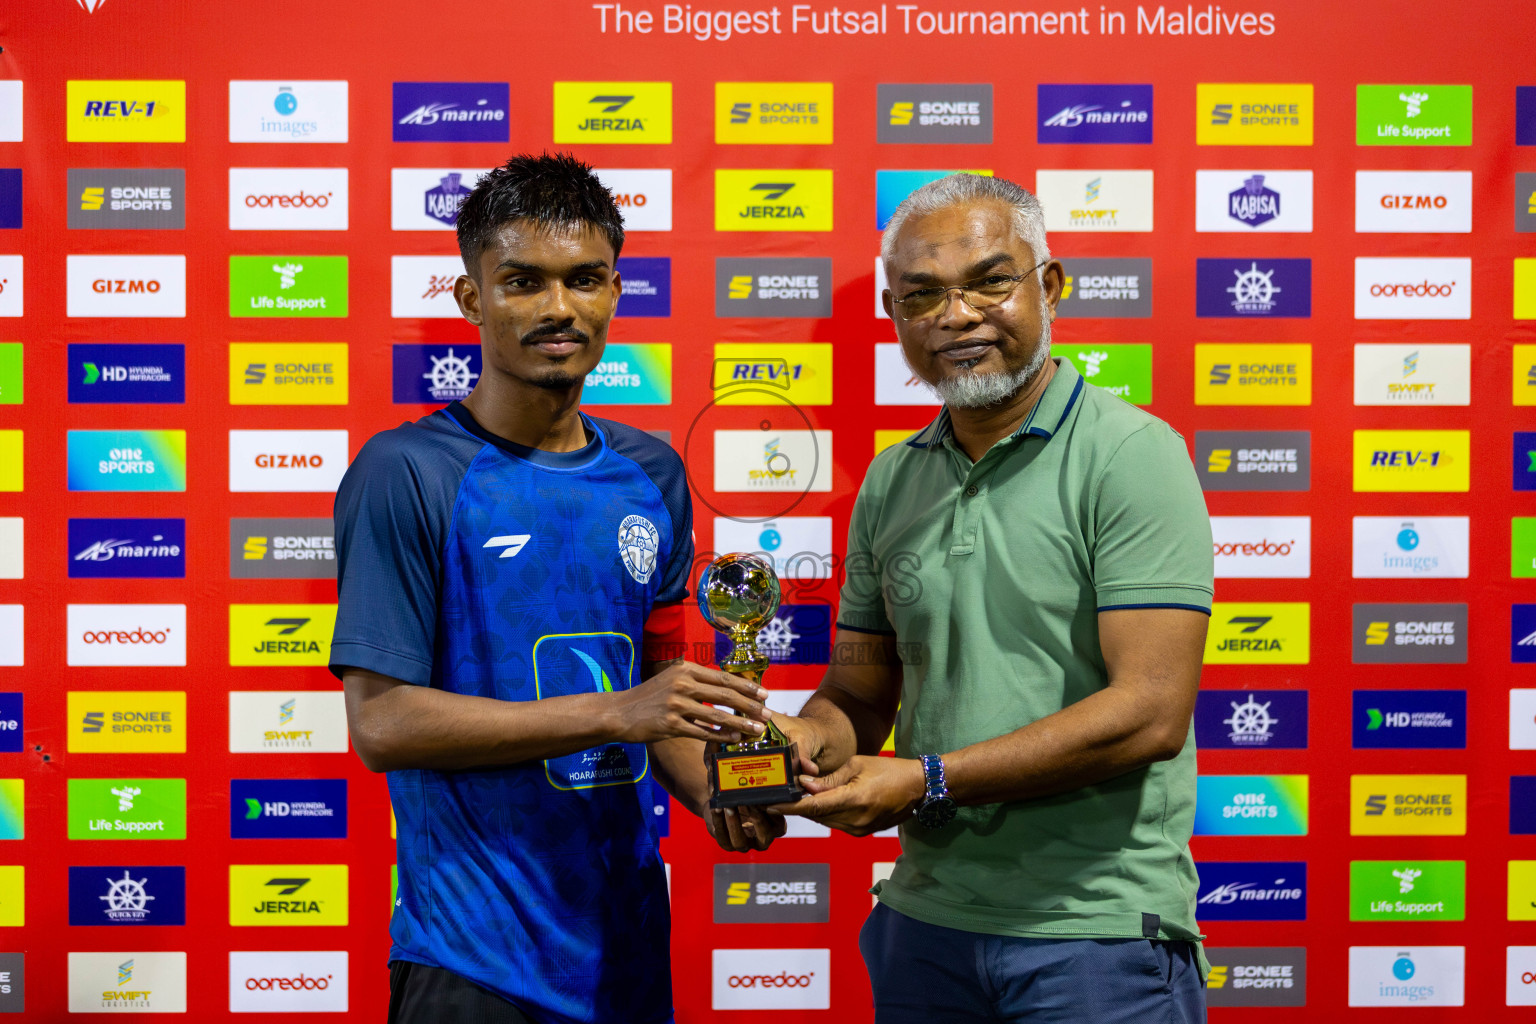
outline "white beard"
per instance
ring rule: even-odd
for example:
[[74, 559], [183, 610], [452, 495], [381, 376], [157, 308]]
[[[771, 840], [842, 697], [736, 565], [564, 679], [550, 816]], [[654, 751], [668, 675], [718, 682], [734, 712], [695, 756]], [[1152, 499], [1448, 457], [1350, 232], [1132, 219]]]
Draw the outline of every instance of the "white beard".
[[954, 408], [976, 409], [999, 405], [1011, 399], [1034, 379], [1049, 356], [1051, 323], [1048, 309], [1043, 311], [1041, 337], [1030, 362], [1016, 372], [973, 373], [974, 361], [957, 364], [958, 372], [928, 386], [947, 406]]

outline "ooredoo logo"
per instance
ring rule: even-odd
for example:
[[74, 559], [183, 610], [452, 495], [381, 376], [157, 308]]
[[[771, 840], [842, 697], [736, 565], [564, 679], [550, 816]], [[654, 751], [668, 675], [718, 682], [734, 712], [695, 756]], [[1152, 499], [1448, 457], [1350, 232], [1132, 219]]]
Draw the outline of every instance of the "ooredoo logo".
[[1469, 319], [1471, 312], [1471, 293], [1472, 273], [1471, 260], [1466, 258], [1356, 258], [1355, 263], [1355, 319]]
[[186, 662], [186, 605], [68, 605], [67, 618], [67, 664], [71, 666], [184, 666]]
[[186, 297], [186, 257], [181, 255], [136, 256], [68, 255], [66, 261], [67, 315], [71, 317], [184, 317]]
[[749, 1009], [830, 1009], [830, 949], [715, 949], [712, 958], [712, 1008], [716, 1010]]
[[229, 168], [229, 229], [234, 230], [346, 230], [348, 226], [348, 170], [344, 168]]
[[1216, 578], [1306, 578], [1310, 576], [1310, 517], [1217, 517], [1211, 517]]
[[236, 951], [229, 953], [229, 1012], [344, 1012], [348, 1011], [348, 953], [344, 951]]

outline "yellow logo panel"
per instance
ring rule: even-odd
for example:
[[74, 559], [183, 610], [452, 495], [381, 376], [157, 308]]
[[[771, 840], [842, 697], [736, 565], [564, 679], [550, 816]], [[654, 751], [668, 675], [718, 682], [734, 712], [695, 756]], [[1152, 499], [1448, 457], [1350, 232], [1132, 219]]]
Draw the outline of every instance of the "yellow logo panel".
[[878, 455], [882, 451], [897, 444], [902, 443], [912, 436], [917, 431], [909, 430], [876, 429], [875, 434], [874, 454]]
[[1351, 780], [1350, 835], [1465, 835], [1467, 788], [1466, 775], [1352, 775]]
[[1313, 88], [1312, 84], [1252, 83], [1197, 83], [1196, 141], [1198, 145], [1244, 145], [1309, 146], [1313, 144], [1314, 110]]
[[19, 492], [24, 490], [23, 455], [23, 430], [0, 430], [0, 492]]
[[715, 228], [719, 231], [807, 231], [828, 232], [833, 229], [833, 172], [829, 170], [781, 169], [750, 170], [716, 169], [715, 174]]
[[1513, 354], [1513, 405], [1524, 406], [1536, 405], [1536, 344], [1514, 344], [1512, 348]]
[[825, 343], [717, 343], [715, 347], [713, 385], [717, 405], [774, 405], [789, 402], [799, 406], [832, 404], [832, 344]]
[[66, 87], [67, 116], [66, 123], [66, 140], [70, 142], [125, 142], [180, 143], [185, 141], [186, 105], [184, 81], [69, 80]]
[[833, 140], [833, 85], [829, 82], [717, 82], [715, 88], [715, 140], [717, 144], [831, 144]]
[[1507, 915], [1509, 920], [1536, 921], [1536, 860], [1520, 860], [1508, 862], [1507, 905]]
[[229, 362], [229, 400], [232, 405], [345, 405], [348, 401], [348, 346], [344, 343], [237, 343], [230, 343]]
[[337, 607], [333, 604], [231, 604], [229, 608], [229, 662], [231, 666], [327, 666]]
[[635, 143], [668, 144], [673, 141], [672, 86], [670, 82], [554, 82], [553, 141], [557, 143]]
[[1310, 344], [1195, 344], [1195, 405], [1269, 405], [1302, 406], [1311, 404], [1312, 388], [1312, 348]]
[[1513, 318], [1519, 320], [1529, 320], [1536, 319], [1536, 258], [1518, 258], [1514, 260], [1513, 283]]
[[234, 926], [340, 926], [348, 924], [348, 865], [276, 864], [272, 865], [229, 865], [230, 924]]
[[0, 866], [0, 927], [20, 927], [25, 925], [24, 876], [25, 868], [19, 865]]
[[68, 728], [67, 750], [72, 753], [184, 753], [186, 749], [186, 693], [182, 691], [68, 691], [66, 700]]
[[1304, 602], [1270, 603], [1229, 603], [1217, 602], [1213, 604], [1203, 660], [1205, 664], [1307, 664], [1310, 658], [1310, 605]]
[[1356, 430], [1353, 436], [1353, 490], [1357, 492], [1465, 492], [1469, 490], [1470, 466], [1470, 432], [1465, 430]]

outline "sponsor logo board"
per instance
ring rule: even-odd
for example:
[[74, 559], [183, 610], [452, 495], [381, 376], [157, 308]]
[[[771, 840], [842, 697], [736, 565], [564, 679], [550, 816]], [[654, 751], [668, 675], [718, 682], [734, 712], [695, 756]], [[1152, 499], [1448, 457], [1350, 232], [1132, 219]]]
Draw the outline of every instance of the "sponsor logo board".
[[1305, 749], [1308, 745], [1308, 693], [1304, 690], [1202, 690], [1198, 693], [1194, 721], [1197, 745], [1201, 749]]
[[1521, 233], [1536, 232], [1536, 172], [1516, 172], [1515, 177], [1515, 231]]
[[393, 82], [392, 87], [392, 137], [394, 142], [508, 142], [510, 137], [509, 86], [507, 82]]
[[1350, 835], [1466, 835], [1467, 780], [1465, 775], [1351, 775]]
[[486, 168], [391, 168], [391, 229], [397, 231], [426, 230], [454, 231], [456, 226], [459, 207], [482, 175], [486, 173]]
[[1150, 232], [1153, 228], [1153, 170], [1051, 170], [1041, 169], [1036, 174], [1036, 193], [1043, 207], [1047, 231], [1086, 232], [1102, 231], [1121, 232]]
[[[349, 748], [343, 693], [336, 691], [231, 691], [229, 699], [230, 752], [235, 753], [299, 752], [304, 753], [345, 753]], [[330, 631], [328, 627], [324, 632], [324, 643], [328, 648]]]
[[1353, 490], [1357, 492], [1467, 492], [1470, 480], [1470, 433], [1465, 430], [1355, 430], [1353, 442]]
[[1350, 866], [1350, 921], [1465, 920], [1466, 861], [1390, 861], [1351, 861]]
[[1355, 176], [1355, 231], [1361, 233], [1466, 233], [1472, 231], [1472, 173], [1468, 171], [1373, 171], [1357, 170]]
[[187, 954], [183, 952], [131, 952], [71, 952], [67, 953], [68, 975], [68, 1008], [70, 1013], [187, 1013]]
[[1070, 360], [1089, 383], [1136, 405], [1149, 405], [1152, 400], [1152, 346], [1148, 344], [1072, 344], [1054, 343], [1051, 355]]
[[880, 405], [920, 406], [937, 407], [942, 404], [933, 391], [913, 372], [902, 353], [900, 344], [895, 342], [880, 342], [875, 344], [875, 404]]
[[141, 168], [85, 169], [69, 168], [67, 174], [67, 228], [75, 229], [183, 229], [185, 225], [185, 171], [179, 168], [147, 169]]
[[1309, 431], [1197, 431], [1195, 437], [1195, 468], [1203, 489], [1209, 491], [1305, 491], [1310, 489], [1311, 448]]
[[1313, 229], [1313, 173], [1309, 170], [1264, 170], [1260, 171], [1196, 170], [1196, 231], [1236, 233], [1267, 232], [1279, 233], [1290, 232], [1310, 233]]
[[1353, 748], [1358, 749], [1464, 749], [1466, 745], [1466, 690], [1354, 690], [1353, 695]]
[[1314, 116], [1313, 86], [1309, 83], [1196, 83], [1196, 145], [1274, 145], [1309, 146], [1313, 144]]
[[1470, 146], [1472, 142], [1472, 85], [1409, 85], [1357, 84], [1356, 89], [1356, 142], [1362, 146]]
[[1354, 348], [1354, 404], [1358, 406], [1377, 405], [1469, 405], [1471, 372], [1470, 344], [1447, 344], [1357, 343]]
[[69, 604], [67, 608], [67, 665], [75, 666], [184, 666], [186, 662], [186, 606], [181, 604]]
[[1506, 975], [1505, 1004], [1509, 1006], [1529, 1006], [1536, 1005], [1536, 946], [1507, 946], [1506, 951]]
[[[186, 316], [186, 257], [181, 255], [130, 256], [126, 255], [66, 255], [66, 315], [70, 317], [178, 318]], [[19, 296], [16, 315], [20, 315]]]
[[1196, 343], [1195, 348], [1195, 405], [1310, 405], [1312, 396], [1312, 346], [1307, 344]]
[[1310, 604], [1302, 602], [1241, 603], [1217, 602], [1213, 604], [1204, 657], [1204, 664], [1307, 664], [1310, 659]]
[[770, 562], [781, 579], [826, 579], [831, 577], [832, 519], [826, 516], [784, 516], [762, 522], [747, 522], [716, 516], [714, 530], [714, 547], [716, 552], [740, 551], [759, 554]]
[[343, 343], [287, 342], [232, 342], [229, 347], [229, 400], [231, 405], [346, 405], [348, 398], [348, 345]]
[[182, 404], [185, 400], [185, 350], [182, 344], [122, 344], [89, 343], [68, 345], [68, 401], [72, 404]]
[[715, 261], [715, 316], [720, 317], [768, 317], [823, 318], [832, 316], [831, 260], [827, 258], [744, 258], [718, 257]]
[[553, 141], [558, 144], [575, 143], [625, 143], [670, 144], [673, 136], [672, 88], [671, 82], [557, 82], [553, 86]]
[[1305, 775], [1202, 775], [1197, 778], [1197, 801], [1193, 835], [1306, 835], [1308, 828], [1309, 778]]
[[1146, 318], [1152, 315], [1152, 262], [1150, 258], [1063, 258], [1064, 283], [1057, 309], [1057, 317]]
[[229, 609], [229, 665], [234, 666], [324, 666], [328, 664], [331, 638], [334, 631], [337, 605], [331, 604], [230, 604]]
[[230, 864], [229, 869], [229, 921], [231, 926], [343, 926], [348, 924], [348, 864]]
[[829, 82], [715, 82], [715, 143], [720, 144], [831, 144], [833, 140], [833, 85]]
[[1510, 784], [1509, 833], [1513, 835], [1536, 835], [1536, 775], [1511, 776]]
[[743, 170], [715, 169], [715, 231], [800, 231], [831, 232], [833, 224], [833, 174], [832, 170], [786, 169]]
[[277, 168], [230, 167], [229, 172], [229, 230], [344, 230], [348, 229], [349, 173], [345, 167]]
[[[758, 637], [758, 648], [775, 664], [827, 664], [830, 659], [832, 616], [830, 607], [823, 604], [781, 604], [773, 619], [764, 627]], [[725, 661], [733, 645], [728, 636], [720, 635], [715, 638], [716, 663]], [[798, 708], [783, 713], [796, 714]]]
[[1352, 605], [1352, 661], [1357, 664], [1396, 664], [1401, 663], [1464, 664], [1467, 660], [1467, 630], [1468, 608], [1466, 604], [1357, 604]]
[[1507, 920], [1536, 920], [1536, 860], [1510, 860], [1507, 873]]
[[397, 404], [443, 404], [467, 397], [481, 373], [481, 351], [478, 345], [439, 345], [395, 344], [392, 349], [392, 401]]
[[1469, 517], [1357, 517], [1353, 518], [1353, 578], [1467, 578], [1469, 571]]
[[[1509, 690], [1509, 749], [1514, 750], [1527, 750], [1536, 749], [1536, 689], [1517, 688]], [[15, 717], [19, 717], [19, 701], [17, 710]]]
[[1037, 84], [1038, 144], [1063, 143], [1090, 144], [1151, 144], [1153, 140], [1153, 87], [1149, 84]]
[[1515, 663], [1529, 663], [1536, 662], [1536, 604], [1512, 604], [1511, 609], [1511, 660]]
[[348, 81], [282, 81], [231, 80], [229, 84], [229, 141], [233, 143], [344, 143], [349, 141], [348, 103]]
[[0, 81], [0, 141], [11, 142], [20, 142], [24, 140], [23, 108], [23, 98], [24, 84], [21, 79]]
[[[72, 691], [67, 691], [68, 751], [80, 753], [183, 753], [186, 749], [186, 693], [182, 691]], [[84, 637], [110, 635], [85, 631]], [[137, 634], [124, 632], [124, 636], [145, 635], [150, 631], [141, 631]], [[70, 606], [71, 612], [82, 606]]]
[[229, 261], [229, 313], [231, 317], [347, 317], [349, 310], [349, 265], [347, 256], [230, 256]]
[[23, 749], [24, 733], [24, 696], [18, 692], [0, 692], [0, 752], [19, 752]]
[[1289, 318], [1306, 318], [1311, 316], [1311, 259], [1270, 259], [1245, 257], [1240, 259], [1196, 259], [1197, 317], [1245, 318], [1266, 317]]
[[229, 488], [231, 492], [335, 492], [348, 463], [348, 433], [344, 430], [229, 430]]
[[22, 404], [24, 397], [23, 357], [23, 345], [19, 342], [0, 342], [0, 404]]
[[915, 190], [929, 183], [956, 173], [968, 173], [991, 177], [992, 171], [988, 169], [949, 170], [876, 170], [876, 230], [883, 230], [900, 203]]
[[229, 955], [229, 1009], [231, 1013], [308, 1013], [321, 1012], [346, 1013], [349, 1009], [349, 955], [347, 951], [231, 951]]
[[23, 315], [24, 280], [23, 275], [23, 257], [19, 255], [0, 255], [0, 317], [19, 317]]
[[1214, 1007], [1254, 1007], [1303, 1006], [1306, 1002], [1306, 949], [1302, 947], [1213, 947], [1206, 950], [1211, 966], [1206, 988], [1207, 1004]]
[[719, 924], [750, 923], [824, 923], [829, 921], [830, 866], [826, 864], [715, 864], [714, 869], [714, 923]]
[[181, 430], [106, 430], [102, 431], [70, 430], [67, 434], [69, 491], [186, 491], [186, 432]]
[[1307, 904], [1307, 866], [1305, 862], [1218, 862], [1202, 861], [1199, 866], [1199, 890], [1196, 901], [1196, 914], [1201, 921], [1222, 920], [1305, 920]]
[[182, 143], [186, 141], [186, 86], [184, 81], [166, 80], [69, 80], [66, 84], [66, 142]]
[[1216, 578], [1310, 578], [1311, 517], [1239, 517], [1213, 516], [1211, 520], [1214, 548]]
[[666, 257], [620, 257], [617, 261], [617, 270], [621, 279], [622, 293], [616, 315], [630, 317], [669, 317], [671, 313], [671, 259]]
[[989, 84], [878, 84], [877, 89], [877, 143], [932, 144], [990, 144], [993, 140], [993, 86]]
[[1472, 267], [1470, 258], [1377, 258], [1357, 257], [1355, 261], [1354, 316], [1357, 320], [1382, 319], [1469, 319], [1471, 314]]
[[1464, 1005], [1465, 946], [1424, 946], [1410, 947], [1400, 946], [1349, 946], [1349, 988], [1348, 1005], [1352, 1007], [1383, 1006], [1419, 1007]]
[[73, 778], [68, 780], [68, 839], [186, 839], [186, 779], [101, 778]]
[[329, 518], [231, 518], [230, 523], [230, 578], [235, 579], [283, 578], [288, 579], [335, 579], [337, 574], [333, 519]]
[[612, 194], [621, 214], [626, 232], [639, 231], [672, 231], [672, 169], [598, 169], [593, 172]]
[[832, 431], [781, 430], [768, 431], [752, 430], [716, 430], [714, 434], [715, 490], [720, 493], [758, 491], [831, 491]]
[[457, 256], [391, 256], [391, 317], [396, 318], [460, 318], [461, 314], [454, 296], [454, 283], [464, 272], [462, 260]]
[[24, 519], [20, 517], [0, 517], [0, 579], [24, 579]]
[[830, 1009], [830, 949], [713, 949], [712, 954], [712, 1010]]
[[787, 401], [799, 406], [830, 405], [832, 401], [832, 345], [828, 343], [722, 343], [715, 344], [713, 384], [718, 405], [765, 405]]
[[70, 926], [163, 925], [185, 925], [185, 868], [178, 866], [117, 866], [68, 867], [68, 913]]
[[667, 343], [640, 343], [624, 344], [610, 343], [605, 348], [602, 359], [585, 378], [581, 401], [591, 405], [670, 405], [672, 394], [672, 345]]
[[347, 783], [345, 779], [235, 779], [230, 782], [230, 836], [235, 839], [267, 838], [288, 839], [347, 838]]

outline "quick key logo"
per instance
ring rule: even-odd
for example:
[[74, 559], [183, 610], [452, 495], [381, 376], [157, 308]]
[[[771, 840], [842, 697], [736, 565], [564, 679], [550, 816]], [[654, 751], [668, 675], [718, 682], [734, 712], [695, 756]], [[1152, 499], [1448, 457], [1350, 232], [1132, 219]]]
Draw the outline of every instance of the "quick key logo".
[[1304, 690], [1202, 690], [1198, 693], [1194, 721], [1197, 745], [1201, 749], [1259, 750], [1264, 749], [1305, 749], [1308, 745], [1308, 693]]
[[481, 373], [481, 351], [479, 345], [431, 345], [395, 344], [392, 350], [392, 401], [397, 404], [445, 404], [468, 397]]
[[1196, 261], [1197, 317], [1257, 318], [1261, 317], [1306, 318], [1311, 316], [1311, 259], [1202, 259]]
[[69, 578], [185, 578], [185, 521], [181, 519], [71, 519], [68, 523]]
[[508, 142], [510, 137], [509, 86], [506, 82], [469, 83], [455, 82], [394, 82], [392, 96], [393, 142]]
[[1354, 690], [1353, 695], [1353, 748], [1361, 749], [1466, 749], [1466, 690]]
[[1202, 921], [1223, 920], [1306, 921], [1307, 899], [1307, 865], [1303, 862], [1216, 862], [1202, 861], [1199, 865], [1200, 886], [1196, 902], [1196, 915]]
[[347, 781], [343, 779], [237, 779], [230, 782], [230, 834], [232, 839], [307, 839], [347, 837]]
[[185, 349], [181, 344], [90, 344], [68, 345], [68, 401], [72, 404], [179, 404], [185, 402]]
[[1153, 140], [1153, 88], [1150, 84], [1132, 85], [1039, 84], [1037, 88], [1039, 123], [1037, 127], [1037, 143], [1067, 143], [1150, 144]]
[[185, 924], [185, 867], [129, 866], [71, 866], [68, 870], [69, 926], [160, 925], [180, 926]]
[[[832, 619], [830, 606], [821, 604], [781, 604], [773, 619], [763, 627], [758, 639], [758, 647], [774, 664], [827, 664], [830, 659], [830, 642]], [[717, 662], [728, 656], [732, 645], [728, 637], [719, 634], [715, 643]]]

